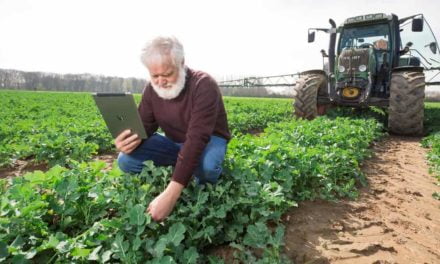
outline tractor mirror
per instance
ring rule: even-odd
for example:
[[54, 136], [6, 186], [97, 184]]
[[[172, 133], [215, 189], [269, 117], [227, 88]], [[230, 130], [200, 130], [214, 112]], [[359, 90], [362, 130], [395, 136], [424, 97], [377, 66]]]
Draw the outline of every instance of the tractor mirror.
[[414, 18], [412, 21], [412, 31], [415, 32], [422, 32], [423, 30], [423, 18]]
[[429, 47], [433, 54], [436, 54], [437, 52], [437, 43], [435, 42], [431, 42], [429, 45]]
[[313, 31], [311, 32], [309, 32], [308, 35], [308, 41], [309, 43], [314, 42], [315, 38], [315, 32]]

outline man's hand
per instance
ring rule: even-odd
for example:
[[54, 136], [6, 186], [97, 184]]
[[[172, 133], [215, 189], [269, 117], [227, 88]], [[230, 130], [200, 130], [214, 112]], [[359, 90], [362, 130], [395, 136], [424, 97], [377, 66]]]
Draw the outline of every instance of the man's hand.
[[179, 198], [184, 187], [183, 185], [175, 181], [171, 181], [167, 188], [150, 203], [147, 209], [147, 211], [151, 216], [153, 220], [157, 221], [161, 221], [165, 219], [172, 211], [178, 199]]
[[118, 150], [126, 154], [130, 153], [141, 143], [141, 139], [139, 138], [137, 134], [132, 134], [130, 130], [125, 130], [115, 138], [115, 145]]

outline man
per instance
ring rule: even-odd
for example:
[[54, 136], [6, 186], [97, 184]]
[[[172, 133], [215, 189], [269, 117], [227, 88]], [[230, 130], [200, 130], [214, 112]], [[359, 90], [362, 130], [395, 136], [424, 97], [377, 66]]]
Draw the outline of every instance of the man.
[[388, 41], [384, 39], [380, 39], [378, 40], [374, 42], [373, 41], [374, 47], [375, 49], [382, 50], [387, 50], [388, 46]]
[[[198, 184], [211, 183], [216, 183], [220, 175], [228, 141], [230, 137], [224, 105], [220, 91], [214, 79], [204, 72], [193, 70], [185, 66], [183, 47], [175, 37], [157, 37], [147, 44], [143, 50], [141, 57], [142, 62], [148, 70], [152, 81], [145, 87], [138, 110], [149, 138], [143, 141], [135, 134], [131, 134], [129, 130], [122, 132], [115, 140], [115, 145], [120, 152], [118, 163], [120, 169], [126, 172], [136, 173], [141, 172], [144, 160], [152, 160], [157, 166], [175, 166], [171, 180], [166, 189], [150, 203], [147, 210], [155, 221], [160, 221], [166, 218], [172, 211], [183, 189], [194, 175]], [[156, 133], [159, 127], [163, 130], [166, 136]]]

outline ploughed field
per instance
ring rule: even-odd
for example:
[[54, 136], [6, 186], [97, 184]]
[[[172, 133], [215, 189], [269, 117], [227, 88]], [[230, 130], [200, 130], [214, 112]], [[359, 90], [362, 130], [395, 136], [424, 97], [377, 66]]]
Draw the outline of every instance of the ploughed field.
[[[0, 175], [4, 176], [25, 162], [45, 169], [0, 179], [0, 262], [63, 263], [67, 262], [150, 263], [216, 263], [240, 261], [246, 263], [288, 263], [301, 260], [289, 252], [291, 223], [286, 220], [286, 213], [305, 201], [318, 200], [356, 199], [359, 195], [359, 187], [366, 186], [368, 180], [361, 169], [364, 160], [372, 155], [370, 147], [385, 137], [383, 112], [379, 110], [358, 112], [336, 109], [327, 115], [311, 121], [295, 120], [292, 116], [291, 99], [224, 98], [233, 137], [229, 144], [223, 174], [218, 185], [198, 187], [193, 182], [184, 192], [171, 216], [164, 223], [155, 223], [145, 212], [146, 205], [168, 184], [172, 168], [156, 167], [149, 161], [140, 175], [123, 174], [115, 165], [110, 170], [105, 162], [92, 160], [98, 155], [114, 153], [113, 141], [90, 95], [86, 93], [61, 93], [0, 91]], [[440, 133], [440, 104], [426, 104], [426, 124], [428, 136], [422, 142], [428, 148], [431, 169], [435, 175], [439, 176]], [[440, 199], [440, 194], [434, 191], [432, 199]]]

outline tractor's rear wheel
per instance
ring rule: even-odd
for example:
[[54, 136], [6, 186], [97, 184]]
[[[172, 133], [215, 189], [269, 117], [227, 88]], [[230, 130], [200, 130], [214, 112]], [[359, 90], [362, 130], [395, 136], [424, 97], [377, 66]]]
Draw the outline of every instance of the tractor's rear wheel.
[[423, 72], [415, 71], [403, 71], [399, 72], [395, 72], [392, 74], [390, 90], [390, 100], [388, 122], [389, 131], [396, 134], [405, 135], [423, 135], [423, 129], [424, 107], [425, 85], [425, 77]]
[[294, 90], [295, 90], [294, 101], [293, 105], [295, 114], [296, 117], [310, 120], [314, 118], [319, 114], [325, 113], [325, 109], [323, 110], [320, 108], [318, 113], [318, 109], [317, 100], [318, 92], [323, 93], [325, 92], [326, 84], [326, 76], [323, 74], [315, 74], [308, 74], [304, 75], [297, 80]]

